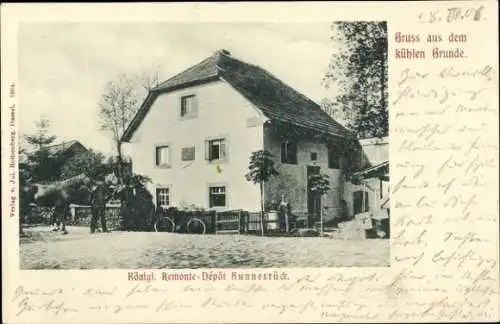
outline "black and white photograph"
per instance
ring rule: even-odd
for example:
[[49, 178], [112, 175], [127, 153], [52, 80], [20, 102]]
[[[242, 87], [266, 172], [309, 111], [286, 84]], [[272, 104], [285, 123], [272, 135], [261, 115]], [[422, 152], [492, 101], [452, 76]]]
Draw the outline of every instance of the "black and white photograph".
[[18, 38], [19, 242], [20, 268], [33, 270], [70, 269], [172, 269], [390, 267], [390, 235], [388, 61], [387, 21], [333, 21], [308, 23], [19, 23]]

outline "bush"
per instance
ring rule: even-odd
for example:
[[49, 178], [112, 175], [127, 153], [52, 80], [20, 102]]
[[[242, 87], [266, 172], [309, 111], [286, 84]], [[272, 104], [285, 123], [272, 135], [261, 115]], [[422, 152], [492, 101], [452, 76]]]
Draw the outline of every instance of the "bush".
[[155, 209], [153, 201], [153, 197], [144, 186], [137, 185], [135, 188], [125, 188], [121, 198], [122, 204], [120, 212], [121, 224], [121, 229], [128, 231], [148, 231], [152, 230], [154, 219]]

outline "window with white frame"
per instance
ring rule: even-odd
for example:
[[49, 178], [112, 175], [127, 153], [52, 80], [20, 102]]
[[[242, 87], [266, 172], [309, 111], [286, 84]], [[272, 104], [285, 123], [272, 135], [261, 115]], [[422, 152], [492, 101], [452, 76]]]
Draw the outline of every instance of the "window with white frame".
[[226, 187], [224, 186], [213, 186], [209, 187], [209, 206], [210, 208], [215, 207], [226, 207], [227, 200], [226, 193]]
[[205, 142], [205, 157], [207, 161], [221, 160], [225, 159], [226, 155], [226, 141], [223, 139], [217, 139], [213, 140], [209, 140]]
[[170, 195], [169, 188], [157, 188], [156, 191], [156, 197], [157, 207], [160, 208], [166, 209], [167, 208], [170, 206]]
[[190, 117], [195, 117], [197, 114], [197, 104], [195, 95], [185, 95], [187, 96], [182, 96], [180, 100], [180, 116], [185, 118]]
[[168, 145], [159, 145], [155, 147], [155, 165], [159, 167], [169, 167], [170, 165], [170, 149]]

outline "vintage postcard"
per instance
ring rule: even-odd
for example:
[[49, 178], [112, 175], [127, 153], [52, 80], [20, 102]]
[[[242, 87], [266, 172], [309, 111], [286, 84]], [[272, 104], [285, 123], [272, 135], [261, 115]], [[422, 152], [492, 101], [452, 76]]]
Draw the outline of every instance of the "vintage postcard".
[[2, 36], [2, 165], [3, 321], [7, 323], [316, 322], [496, 322], [500, 320], [499, 227], [499, 159], [498, 4], [493, 1], [405, 2], [175, 3], [153, 4], [7, 4], [1, 6]]

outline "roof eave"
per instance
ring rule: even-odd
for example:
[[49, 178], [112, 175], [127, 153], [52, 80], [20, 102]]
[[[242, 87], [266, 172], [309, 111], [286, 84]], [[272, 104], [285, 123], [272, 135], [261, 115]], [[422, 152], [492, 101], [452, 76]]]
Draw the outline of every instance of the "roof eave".
[[120, 139], [121, 142], [129, 142], [135, 132], [149, 110], [154, 100], [158, 96], [158, 92], [154, 90], [150, 90], [147, 96], [143, 102], [141, 106], [130, 123]]
[[353, 176], [368, 178], [374, 177], [373, 174], [377, 174], [378, 171], [384, 171], [385, 168], [387, 168], [386, 172], [387, 170], [388, 172], [389, 162], [390, 161], [385, 161], [383, 162], [378, 164], [374, 166], [372, 166], [354, 173]]
[[173, 86], [161, 87], [157, 87], [152, 89], [152, 91], [160, 93], [165, 93], [190, 87], [215, 81], [219, 79], [219, 75], [215, 74], [205, 78], [188, 82], [181, 83]]
[[269, 120], [274, 121], [272, 120], [282, 123], [287, 123], [297, 127], [303, 128], [316, 133], [319, 134], [345, 139], [350, 139], [357, 140], [357, 138], [355, 134], [349, 134], [343, 135], [335, 132], [323, 130], [313, 126], [305, 125], [301, 123], [285, 118], [281, 118], [269, 115], [264, 112], [263, 113]]

